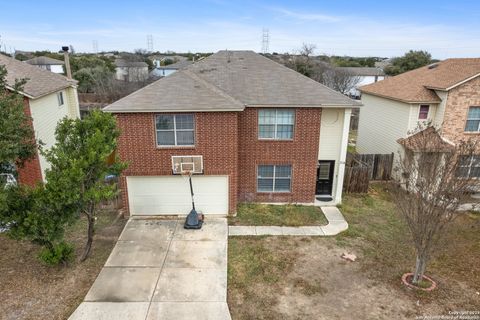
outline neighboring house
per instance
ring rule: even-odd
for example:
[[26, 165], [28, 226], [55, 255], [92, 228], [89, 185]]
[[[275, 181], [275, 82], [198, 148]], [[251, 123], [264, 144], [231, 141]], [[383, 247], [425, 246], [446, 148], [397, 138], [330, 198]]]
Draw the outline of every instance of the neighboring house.
[[151, 76], [158, 77], [164, 77], [172, 74], [179, 70], [183, 69], [187, 67], [193, 63], [192, 61], [188, 60], [183, 60], [169, 65], [163, 66], [158, 66], [153, 70], [150, 73]]
[[352, 77], [358, 78], [358, 83], [347, 93], [351, 97], [360, 98], [360, 92], [358, 89], [359, 87], [377, 82], [377, 81], [384, 80], [386, 76], [382, 69], [375, 67], [338, 67], [338, 69], [352, 75]]
[[133, 61], [129, 61], [124, 59], [115, 59], [116, 73], [116, 79], [121, 81], [134, 82], [144, 81], [148, 79], [149, 75], [148, 68], [148, 64], [144, 62]]
[[330, 204], [341, 202], [344, 170], [351, 110], [361, 104], [309, 78], [251, 51], [221, 51], [167, 77], [161, 79], [106, 107], [103, 111], [115, 114], [121, 132], [118, 148], [120, 158], [130, 164], [120, 179], [126, 208], [133, 215], [168, 214], [187, 214], [191, 207], [188, 183], [177, 174], [183, 165], [194, 167], [193, 185], [197, 210], [210, 214], [235, 213], [238, 202], [315, 203], [317, 196], [331, 199]]
[[[466, 58], [464, 59], [450, 59], [417, 69], [389, 78], [377, 83], [361, 87], [363, 108], [361, 109], [356, 149], [360, 153], [375, 154], [396, 153], [399, 149], [398, 139], [405, 138], [421, 125], [431, 124], [439, 129], [444, 140], [453, 144], [463, 140], [472, 139], [480, 139], [480, 58]], [[480, 177], [480, 155], [466, 161], [469, 169], [467, 174]]]
[[[15, 79], [28, 79], [21, 93], [24, 97], [25, 111], [32, 119], [32, 124], [35, 134], [35, 138], [43, 143], [45, 148], [51, 148], [55, 143], [55, 131], [57, 123], [64, 117], [79, 118], [79, 105], [75, 80], [70, 80], [63, 76], [25, 63], [0, 54], [0, 65], [5, 65], [8, 73], [6, 78], [8, 86], [13, 86]], [[42, 155], [37, 152], [37, 155], [32, 159], [26, 162], [24, 167], [18, 169], [19, 182], [29, 185], [34, 185], [36, 182], [44, 180], [44, 172], [50, 166]]]
[[37, 57], [24, 61], [24, 62], [52, 72], [60, 74], [64, 74], [64, 61], [59, 60], [44, 56], [39, 56], [41, 57]]

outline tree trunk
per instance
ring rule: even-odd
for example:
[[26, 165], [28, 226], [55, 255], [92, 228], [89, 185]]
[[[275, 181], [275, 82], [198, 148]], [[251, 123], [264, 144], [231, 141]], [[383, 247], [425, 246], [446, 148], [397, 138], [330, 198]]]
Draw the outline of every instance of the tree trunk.
[[422, 254], [417, 254], [416, 262], [416, 266], [414, 274], [412, 281], [413, 284], [418, 284], [423, 278], [423, 276], [425, 272], [427, 262], [427, 258], [426, 255]]
[[84, 250], [83, 254], [80, 260], [82, 262], [86, 260], [90, 253], [93, 240], [94, 232], [94, 225], [95, 219], [93, 215], [91, 214], [92, 215], [87, 215], [88, 226], [87, 235], [87, 241]]

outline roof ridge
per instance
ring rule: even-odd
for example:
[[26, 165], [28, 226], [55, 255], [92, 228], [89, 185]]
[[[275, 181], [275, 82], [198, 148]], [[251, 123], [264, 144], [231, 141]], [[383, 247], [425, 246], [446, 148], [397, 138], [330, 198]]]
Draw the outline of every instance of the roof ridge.
[[243, 106], [241, 107], [245, 107], [245, 103], [242, 102], [228, 94], [217, 86], [209, 82], [205, 79], [201, 77], [193, 72], [187, 69], [183, 69], [185, 70], [176, 71], [183, 73], [188, 76], [194, 80], [202, 83], [206, 88], [215, 93], [221, 95], [221, 96], [230, 100], [236, 104]]
[[[361, 105], [361, 104], [337, 91], [313, 79], [304, 75], [304, 74], [287, 67], [260, 54], [256, 54], [266, 60], [271, 62], [274, 64], [278, 65], [295, 74], [300, 77], [307, 79], [312, 82], [316, 83], [318, 85], [322, 86], [330, 91], [347, 99], [352, 101], [352, 104], [348, 104], [353, 106], [357, 106]], [[339, 104], [342, 105], [348, 105], [346, 104]]]

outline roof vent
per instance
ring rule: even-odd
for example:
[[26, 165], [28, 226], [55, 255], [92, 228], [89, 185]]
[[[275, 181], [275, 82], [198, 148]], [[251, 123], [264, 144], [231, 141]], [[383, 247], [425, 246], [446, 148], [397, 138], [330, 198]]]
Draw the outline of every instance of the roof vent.
[[433, 63], [435, 64], [430, 64], [428, 67], [428, 69], [433, 69], [437, 67], [438, 67], [439, 64], [437, 63]]

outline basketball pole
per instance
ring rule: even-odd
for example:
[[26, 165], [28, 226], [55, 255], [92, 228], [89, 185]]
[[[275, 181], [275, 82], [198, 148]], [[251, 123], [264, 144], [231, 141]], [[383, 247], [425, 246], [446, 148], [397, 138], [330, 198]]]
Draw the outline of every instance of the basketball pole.
[[190, 173], [189, 178], [189, 182], [191, 194], [192, 206], [193, 210], [196, 212], [194, 200], [194, 194], [192, 182], [192, 176]]
[[192, 171], [188, 172], [190, 189], [191, 196], [192, 202], [192, 209], [188, 215], [187, 216], [184, 224], [184, 228], [187, 229], [201, 229], [203, 223], [203, 219], [199, 219], [199, 216], [195, 209], [194, 196], [193, 186], [192, 179]]

